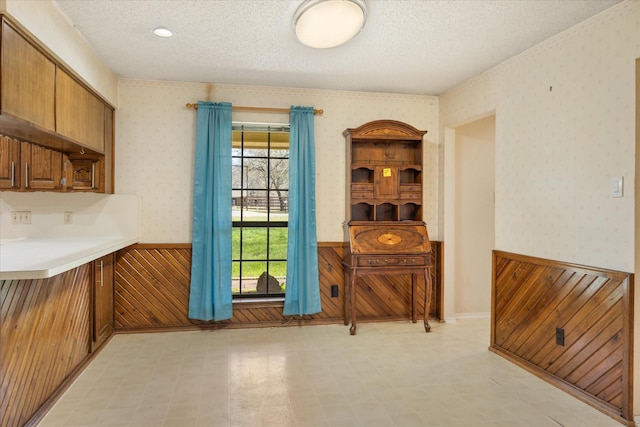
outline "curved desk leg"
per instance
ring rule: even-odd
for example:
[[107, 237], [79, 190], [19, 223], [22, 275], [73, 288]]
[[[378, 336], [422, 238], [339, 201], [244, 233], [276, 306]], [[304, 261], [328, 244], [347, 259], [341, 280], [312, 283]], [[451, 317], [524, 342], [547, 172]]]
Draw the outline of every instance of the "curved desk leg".
[[351, 325], [350, 330], [350, 335], [356, 335], [356, 283], [357, 273], [354, 269], [351, 273], [351, 279], [349, 292], [350, 308]]
[[430, 307], [431, 303], [432, 285], [430, 270], [430, 266], [425, 269], [425, 290], [424, 313], [424, 324], [426, 333], [431, 331], [431, 327], [428, 320]]
[[417, 322], [416, 297], [416, 293], [417, 283], [418, 278], [416, 274], [411, 274], [411, 314], [412, 322], [415, 323]]
[[350, 316], [350, 300], [351, 302], [350, 294], [352, 286], [353, 286], [351, 282], [352, 278], [352, 272], [350, 268], [345, 268], [345, 280], [344, 303], [344, 317], [343, 321], [345, 326], [349, 324]]

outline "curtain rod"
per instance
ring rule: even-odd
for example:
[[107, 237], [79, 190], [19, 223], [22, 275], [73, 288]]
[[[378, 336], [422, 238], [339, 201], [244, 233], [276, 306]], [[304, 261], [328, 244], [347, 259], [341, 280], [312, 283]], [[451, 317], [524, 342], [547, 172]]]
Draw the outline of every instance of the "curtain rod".
[[[274, 113], [290, 113], [291, 110], [287, 108], [279, 108], [257, 107], [250, 107], [236, 106], [232, 106], [232, 111], [251, 112]], [[198, 109], [198, 104], [191, 103], [187, 103], [185, 108], [192, 109]], [[323, 115], [324, 112], [323, 109], [313, 109], [314, 115]]]

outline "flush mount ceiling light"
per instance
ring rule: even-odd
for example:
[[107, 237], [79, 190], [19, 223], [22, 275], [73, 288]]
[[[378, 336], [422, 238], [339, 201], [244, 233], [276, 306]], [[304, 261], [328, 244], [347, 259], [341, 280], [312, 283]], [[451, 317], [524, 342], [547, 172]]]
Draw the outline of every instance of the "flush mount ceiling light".
[[320, 49], [335, 47], [347, 42], [358, 34], [365, 24], [367, 15], [367, 6], [365, 0], [306, 0], [298, 9], [294, 16], [294, 31], [299, 41], [307, 46]]
[[168, 38], [168, 37], [172, 37], [173, 35], [172, 31], [164, 27], [158, 27], [154, 29], [153, 32], [156, 36]]

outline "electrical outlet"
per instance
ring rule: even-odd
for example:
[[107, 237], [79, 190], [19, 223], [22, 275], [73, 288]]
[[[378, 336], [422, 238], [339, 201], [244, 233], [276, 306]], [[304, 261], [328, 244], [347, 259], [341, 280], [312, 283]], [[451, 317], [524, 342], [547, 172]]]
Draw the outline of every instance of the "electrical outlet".
[[31, 224], [31, 212], [29, 211], [13, 211], [11, 216], [12, 224]]
[[73, 212], [72, 212], [66, 211], [68, 212], [64, 212], [64, 224], [67, 225], [72, 224], [73, 222]]

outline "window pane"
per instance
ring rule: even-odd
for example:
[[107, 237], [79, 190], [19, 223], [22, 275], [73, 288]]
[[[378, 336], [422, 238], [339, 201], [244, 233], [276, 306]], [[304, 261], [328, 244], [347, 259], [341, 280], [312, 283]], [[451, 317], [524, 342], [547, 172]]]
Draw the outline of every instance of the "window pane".
[[284, 158], [288, 159], [289, 157], [289, 151], [288, 149], [284, 150], [277, 149], [273, 149], [273, 144], [272, 146], [272, 150], [270, 151], [271, 155], [270, 157], [275, 158]]
[[[235, 227], [233, 228], [232, 229], [232, 260], [239, 260], [240, 258], [240, 229], [239, 227]], [[234, 269], [234, 278], [235, 276], [236, 271]], [[239, 273], [239, 268], [237, 272]]]
[[232, 189], [238, 189], [247, 188], [247, 165], [242, 166], [241, 159], [234, 158], [232, 161]]
[[232, 198], [232, 222], [236, 222], [241, 220], [242, 209], [241, 202], [242, 199], [240, 195], [241, 193], [239, 190], [236, 196], [235, 191], [233, 191]]
[[270, 221], [288, 221], [289, 200], [288, 199], [288, 190], [280, 191], [275, 191], [271, 190], [270, 193], [271, 208], [270, 213]]
[[266, 262], [262, 261], [242, 261], [242, 274], [241, 279], [242, 283], [241, 292], [243, 294], [251, 293], [255, 293], [256, 291], [258, 279], [262, 273], [266, 271]]
[[240, 263], [239, 261], [235, 261], [233, 262], [232, 263], [232, 294], [236, 294], [240, 292]]
[[284, 280], [282, 275], [279, 275], [277, 271], [272, 271], [271, 269], [273, 263], [269, 263], [270, 272], [263, 271], [258, 278], [257, 283], [257, 293], [262, 294], [279, 294], [282, 292], [281, 285]]
[[[260, 200], [265, 197], [266, 192], [242, 190], [233, 190], [231, 193], [231, 220], [236, 222], [241, 221], [264, 221], [267, 219], [265, 210], [260, 211], [258, 207]], [[250, 193], [255, 196], [249, 197]]]
[[267, 249], [267, 236], [268, 230], [266, 227], [262, 228], [243, 227], [242, 238], [242, 260], [255, 260], [266, 259]]
[[287, 251], [287, 236], [288, 231], [286, 227], [274, 227], [269, 230], [270, 241], [269, 242], [269, 259], [286, 259]]
[[266, 144], [264, 145], [265, 149], [261, 148], [257, 149], [253, 148], [246, 148], [246, 145], [243, 153], [246, 160], [244, 161], [253, 161], [257, 160], [253, 158], [264, 158], [268, 157], [268, 152], [266, 149]]
[[268, 159], [264, 158], [245, 158], [245, 177], [246, 179], [244, 188], [255, 188], [264, 189], [268, 188]]
[[281, 292], [284, 292], [285, 287], [286, 275], [286, 261], [273, 261], [269, 263], [269, 274], [275, 278], [278, 281]]
[[246, 197], [244, 200], [244, 209], [242, 213], [243, 221], [267, 221], [267, 191], [258, 191], [252, 190], [246, 192]]
[[284, 159], [271, 159], [269, 165], [270, 172], [269, 181], [269, 188], [276, 190], [285, 190], [289, 188], [289, 159], [288, 158]]

